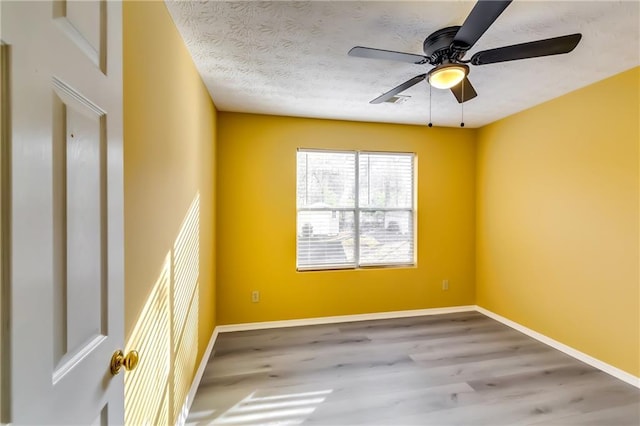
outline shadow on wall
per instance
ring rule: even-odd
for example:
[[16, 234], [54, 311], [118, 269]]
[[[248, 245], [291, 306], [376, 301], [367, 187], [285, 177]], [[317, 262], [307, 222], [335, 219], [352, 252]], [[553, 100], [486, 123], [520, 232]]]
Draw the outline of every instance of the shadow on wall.
[[140, 365], [135, 371], [125, 373], [125, 423], [133, 425], [152, 424], [173, 424], [181, 410], [189, 389], [198, 351], [199, 243], [199, 204], [200, 198], [198, 193], [193, 200], [183, 221], [173, 246], [166, 256], [159, 276], [135, 325], [132, 333], [126, 345], [127, 350], [136, 349], [140, 354]]

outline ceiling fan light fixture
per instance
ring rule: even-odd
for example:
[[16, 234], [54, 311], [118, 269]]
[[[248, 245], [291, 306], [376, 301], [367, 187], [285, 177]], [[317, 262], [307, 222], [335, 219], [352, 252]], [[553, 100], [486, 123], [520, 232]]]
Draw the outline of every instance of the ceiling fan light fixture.
[[469, 66], [458, 64], [444, 64], [434, 68], [428, 73], [427, 77], [429, 84], [438, 89], [449, 89], [458, 85], [467, 75], [469, 71]]

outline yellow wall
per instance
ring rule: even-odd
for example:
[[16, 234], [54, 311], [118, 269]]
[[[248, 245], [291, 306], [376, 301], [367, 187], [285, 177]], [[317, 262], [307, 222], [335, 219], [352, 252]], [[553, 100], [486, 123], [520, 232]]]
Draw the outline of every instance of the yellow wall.
[[[464, 305], [474, 303], [475, 130], [335, 121], [230, 113], [219, 113], [218, 135], [217, 196], [218, 231], [217, 258], [218, 323], [224, 324]], [[416, 152], [418, 159], [418, 228], [417, 267], [385, 269], [312, 272], [296, 272], [295, 260], [296, 246], [296, 151], [297, 147]], [[251, 303], [251, 290], [261, 291], [261, 302]], [[450, 279], [450, 291], [441, 291], [442, 279]]]
[[639, 180], [639, 118], [640, 68], [636, 68], [479, 129], [478, 137], [477, 170], [477, 258], [477, 304], [635, 375], [640, 376]]
[[126, 424], [173, 424], [190, 386], [195, 371], [215, 325], [215, 273], [214, 269], [215, 211], [215, 150], [216, 110], [163, 2], [136, 2], [124, 2], [124, 143], [125, 203], [125, 318], [127, 348], [140, 351], [141, 361], [137, 370], [125, 376]]

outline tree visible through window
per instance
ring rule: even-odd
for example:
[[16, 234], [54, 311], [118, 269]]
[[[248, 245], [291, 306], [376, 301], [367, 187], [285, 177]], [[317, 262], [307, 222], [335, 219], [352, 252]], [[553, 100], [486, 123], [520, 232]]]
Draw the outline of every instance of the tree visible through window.
[[409, 265], [414, 264], [414, 153], [335, 152], [299, 149], [297, 156], [297, 269], [329, 269], [345, 267]]

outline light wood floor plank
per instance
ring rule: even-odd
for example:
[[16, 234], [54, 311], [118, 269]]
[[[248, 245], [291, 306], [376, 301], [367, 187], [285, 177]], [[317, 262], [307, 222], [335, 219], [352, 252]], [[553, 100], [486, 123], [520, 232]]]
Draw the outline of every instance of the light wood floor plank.
[[219, 336], [197, 392], [187, 423], [200, 425], [219, 424], [400, 425], [570, 425], [585, 424], [609, 426], [640, 424], [640, 390], [599, 371], [476, 312], [229, 333]]

